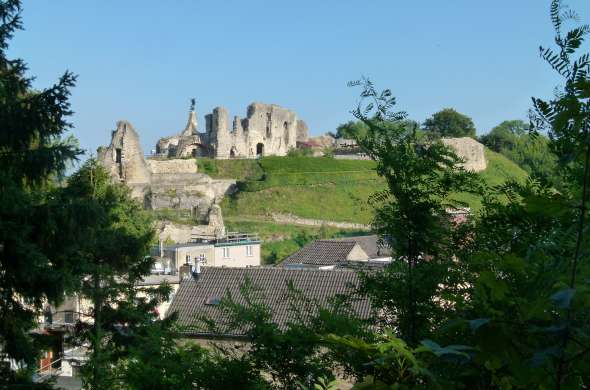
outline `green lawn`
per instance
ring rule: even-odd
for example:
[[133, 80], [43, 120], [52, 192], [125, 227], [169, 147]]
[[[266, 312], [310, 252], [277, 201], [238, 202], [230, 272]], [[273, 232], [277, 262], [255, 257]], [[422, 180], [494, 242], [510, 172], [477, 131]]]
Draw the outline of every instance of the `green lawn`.
[[207, 174], [214, 178], [230, 178], [238, 180], [255, 179], [260, 179], [263, 172], [257, 160], [251, 159], [218, 160], [207, 158], [198, 158], [197, 160], [198, 172]]

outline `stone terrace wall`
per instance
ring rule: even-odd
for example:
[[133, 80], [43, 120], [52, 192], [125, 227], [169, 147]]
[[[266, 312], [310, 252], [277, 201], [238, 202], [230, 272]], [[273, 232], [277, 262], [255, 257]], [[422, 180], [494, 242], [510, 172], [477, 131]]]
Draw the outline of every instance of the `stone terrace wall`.
[[147, 162], [148, 167], [153, 174], [165, 174], [188, 173], [197, 173], [197, 165], [194, 159], [176, 159], [164, 160], [148, 159]]

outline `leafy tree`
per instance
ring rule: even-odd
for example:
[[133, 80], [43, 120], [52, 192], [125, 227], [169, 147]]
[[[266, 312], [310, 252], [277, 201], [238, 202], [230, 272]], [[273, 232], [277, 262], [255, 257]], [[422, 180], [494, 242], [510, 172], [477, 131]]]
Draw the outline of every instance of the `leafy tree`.
[[92, 303], [91, 322], [84, 321], [79, 324], [76, 335], [79, 342], [91, 344], [88, 364], [83, 369], [83, 378], [88, 388], [99, 389], [111, 388], [114, 378], [112, 370], [117, 361], [126, 357], [128, 350], [142, 333], [147, 332], [157, 318], [155, 311], [157, 304], [168, 297], [169, 288], [165, 285], [157, 289], [141, 291], [134, 285], [150, 272], [152, 258], [145, 257], [154, 234], [150, 219], [137, 201], [131, 199], [129, 189], [123, 185], [112, 183], [108, 173], [92, 158], [68, 180], [68, 185], [60, 191], [58, 201], [70, 211], [69, 217], [60, 223], [62, 233], [77, 244], [64, 248], [62, 257], [76, 259], [76, 272], [84, 276], [75, 287], [81, 298]]
[[469, 352], [471, 348], [459, 345], [443, 347], [430, 340], [425, 340], [416, 348], [411, 348], [402, 340], [396, 337], [389, 331], [384, 334], [378, 335], [374, 341], [370, 342], [351, 336], [338, 336], [331, 334], [326, 336], [327, 345], [347, 348], [361, 360], [366, 362], [363, 366], [364, 372], [352, 389], [380, 389], [403, 388], [444, 388], [433, 373], [428, 368], [429, 360], [436, 359], [447, 359], [456, 362], [469, 360]]
[[388, 89], [378, 94], [370, 81], [364, 80], [353, 85], [363, 85], [362, 97], [371, 100], [367, 105], [363, 99], [353, 114], [368, 126], [367, 136], [357, 139], [358, 143], [377, 164], [377, 173], [384, 178], [388, 189], [374, 195], [371, 200], [377, 209], [373, 227], [389, 244], [395, 253], [395, 261], [384, 272], [365, 275], [364, 290], [378, 307], [383, 309], [387, 325], [394, 326], [401, 337], [411, 346], [416, 346], [421, 339], [430, 335], [443, 318], [444, 306], [439, 304], [441, 295], [453, 292], [452, 264], [453, 226], [447, 215], [447, 208], [460, 206], [452, 198], [451, 193], [476, 189], [477, 181], [475, 174], [463, 170], [459, 165], [460, 159], [439, 141], [418, 133], [416, 127], [407, 127], [404, 112], [392, 112], [395, 101]]
[[120, 362], [116, 370], [117, 378], [115, 388], [138, 390], [146, 389], [186, 389], [190, 388], [209, 389], [264, 389], [268, 388], [267, 384], [256, 370], [247, 354], [240, 354], [227, 350], [220, 350], [216, 348], [205, 348], [192, 343], [178, 343], [177, 335], [172, 326], [174, 318], [169, 318], [158, 325], [145, 328], [149, 330], [136, 339], [136, 343], [130, 346], [128, 357]]
[[[302, 384], [308, 387], [321, 377], [328, 381], [334, 379], [335, 367], [340, 366], [344, 374], [357, 376], [364, 371], [362, 367], [366, 361], [358, 359], [350, 348], [335, 346], [327, 349], [323, 336], [330, 334], [343, 336], [350, 335], [370, 342], [373, 337], [365, 322], [355, 317], [350, 307], [352, 297], [338, 296], [325, 303], [320, 303], [305, 296], [305, 292], [296, 289], [293, 285], [289, 285], [289, 294], [285, 298], [293, 319], [283, 326], [273, 323], [271, 310], [264, 302], [262, 290], [247, 279], [240, 288], [240, 296], [235, 297], [228, 293], [221, 301], [220, 307], [227, 319], [224, 323], [214, 323], [204, 318], [213, 331], [218, 333], [222, 327], [226, 331], [245, 331], [246, 343], [240, 353], [246, 354], [258, 372], [270, 376], [274, 387], [289, 389], [299, 388]], [[225, 349], [225, 356], [231, 356], [230, 351]]]
[[550, 180], [554, 184], [559, 184], [559, 178], [555, 177], [556, 157], [551, 151], [549, 147], [549, 140], [545, 135], [537, 133], [530, 133], [528, 124], [520, 120], [513, 120], [509, 121], [505, 121], [495, 127], [487, 134], [480, 137], [480, 141], [492, 150], [502, 154], [519, 165], [533, 176]]
[[70, 287], [75, 259], [62, 257], [58, 255], [67, 238], [62, 236], [59, 228], [54, 225], [54, 217], [64, 209], [50, 202], [56, 178], [62, 175], [68, 163], [75, 159], [81, 151], [68, 140], [63, 140], [64, 133], [70, 126], [66, 118], [71, 114], [69, 101], [70, 89], [74, 86], [75, 78], [70, 72], [66, 72], [55, 85], [41, 91], [34, 91], [31, 86], [32, 78], [26, 76], [26, 66], [22, 59], [9, 59], [6, 52], [11, 38], [16, 30], [21, 29], [20, 11], [22, 6], [18, 0], [0, 1], [0, 128], [0, 319], [0, 349], [14, 360], [31, 368], [38, 350], [29, 332], [36, 322], [38, 314], [47, 301], [58, 303], [63, 297], [64, 291]]
[[551, 17], [556, 34], [555, 41], [558, 47], [558, 52], [548, 48], [540, 48], [541, 56], [564, 78], [565, 84], [563, 91], [550, 101], [533, 99], [536, 115], [536, 123], [539, 128], [547, 130], [551, 141], [550, 148], [559, 156], [559, 167], [564, 176], [564, 181], [570, 184], [568, 210], [574, 212], [576, 223], [569, 226], [564, 237], [571, 239], [563, 243], [568, 257], [570, 261], [566, 262], [561, 284], [556, 286], [556, 292], [550, 297], [557, 308], [556, 324], [563, 327], [559, 335], [561, 342], [548, 346], [556, 351], [549, 359], [555, 370], [555, 385], [557, 389], [565, 385], [579, 385], [590, 370], [584, 355], [590, 351], [590, 343], [588, 315], [590, 311], [590, 302], [587, 283], [590, 272], [588, 262], [587, 241], [588, 188], [590, 177], [590, 104], [588, 100], [590, 93], [590, 54], [586, 53], [574, 58], [574, 56], [590, 32], [590, 26], [586, 25], [576, 26], [562, 35], [562, 23], [569, 18], [576, 20], [577, 16], [569, 10], [558, 0], [553, 0], [551, 6]]
[[336, 132], [333, 136], [336, 138], [342, 138], [355, 139], [358, 137], [364, 137], [368, 129], [367, 125], [361, 121], [349, 121], [343, 124], [341, 124], [336, 128]]
[[434, 114], [424, 122], [423, 126], [426, 131], [433, 133], [441, 137], [476, 137], [476, 131], [475, 126], [471, 118], [451, 108], [446, 108]]
[[521, 120], [510, 120], [508, 121], [504, 121], [494, 128], [487, 134], [480, 137], [480, 141], [485, 145], [492, 150], [500, 153], [503, 150], [511, 150], [515, 148], [518, 138], [527, 134], [529, 129], [528, 124]]
[[456, 310], [463, 315], [463, 322], [456, 318], [449, 330], [456, 338], [475, 346], [471, 364], [462, 371], [463, 381], [479, 387], [532, 388], [582, 388], [586, 386], [590, 367], [587, 356], [590, 351], [590, 293], [587, 282], [590, 277], [587, 219], [588, 195], [587, 191], [590, 171], [590, 107], [587, 100], [590, 95], [590, 55], [574, 56], [590, 31], [588, 26], [578, 26], [562, 34], [563, 21], [575, 15], [555, 0], [551, 4], [551, 16], [556, 35], [557, 51], [541, 48], [541, 55], [564, 79], [565, 88], [549, 101], [533, 98], [535, 130], [545, 130], [549, 136], [549, 147], [558, 159], [557, 173], [563, 181], [559, 193], [543, 182], [532, 180], [524, 184], [508, 183], [498, 189], [499, 196], [487, 196], [482, 213], [464, 250], [457, 253], [458, 263], [468, 268], [466, 285], [471, 286], [468, 299], [456, 302]]

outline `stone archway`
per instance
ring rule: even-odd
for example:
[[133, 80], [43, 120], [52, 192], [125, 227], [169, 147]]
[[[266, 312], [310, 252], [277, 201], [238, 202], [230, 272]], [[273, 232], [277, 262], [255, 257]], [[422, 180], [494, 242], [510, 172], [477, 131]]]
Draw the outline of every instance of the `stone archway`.
[[258, 143], [256, 146], [256, 155], [259, 156], [263, 156], [264, 154], [264, 144], [262, 143]]

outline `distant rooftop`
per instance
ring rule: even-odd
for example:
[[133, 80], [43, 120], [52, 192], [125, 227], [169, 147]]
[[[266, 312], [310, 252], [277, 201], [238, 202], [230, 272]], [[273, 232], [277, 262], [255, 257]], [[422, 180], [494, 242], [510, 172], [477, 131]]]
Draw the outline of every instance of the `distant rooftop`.
[[286, 265], [293, 264], [300, 264], [321, 266], [334, 265], [340, 262], [346, 261], [353, 248], [357, 245], [355, 241], [323, 240], [317, 240], [301, 248], [301, 249], [284, 260], [282, 264]]
[[[281, 264], [285, 267], [293, 267], [297, 265], [322, 267], [324, 266], [343, 265], [360, 261], [364, 264], [367, 260], [387, 258], [391, 256], [391, 250], [386, 246], [381, 243], [377, 235], [370, 235], [366, 236], [359, 236], [322, 240], [317, 240], [307, 245], [284, 260]], [[349, 257], [355, 248], [355, 247], [362, 250], [357, 252], [357, 259]], [[358, 256], [363, 254], [367, 257], [360, 259]]]
[[365, 252], [371, 259], [387, 257], [391, 256], [392, 250], [383, 242], [381, 242], [378, 235], [367, 235], [363, 236], [355, 236], [332, 239], [332, 241], [353, 241], [359, 244]]

